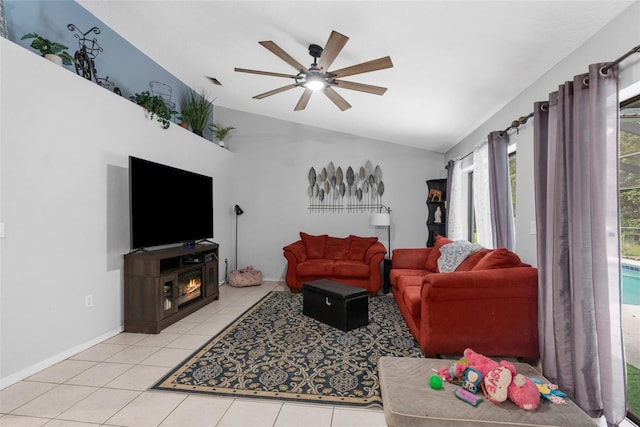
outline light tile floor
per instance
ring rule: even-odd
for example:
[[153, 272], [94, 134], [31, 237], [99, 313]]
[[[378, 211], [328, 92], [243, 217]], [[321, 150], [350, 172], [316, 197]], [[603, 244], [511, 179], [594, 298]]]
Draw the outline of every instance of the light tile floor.
[[155, 335], [122, 333], [11, 386], [0, 391], [0, 427], [22, 426], [73, 427], [95, 426], [230, 427], [298, 427], [384, 427], [386, 423], [381, 408], [361, 409], [353, 407], [305, 404], [268, 400], [237, 399], [176, 392], [147, 390], [152, 385], [234, 319], [271, 290], [285, 291], [283, 282], [265, 282], [260, 287], [236, 288], [225, 285], [220, 287], [220, 299], [206, 306]]

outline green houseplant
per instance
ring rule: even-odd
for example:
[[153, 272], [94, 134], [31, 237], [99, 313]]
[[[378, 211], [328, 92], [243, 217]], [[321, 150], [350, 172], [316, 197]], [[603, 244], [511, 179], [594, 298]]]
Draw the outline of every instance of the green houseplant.
[[200, 136], [201, 136], [208, 123], [211, 116], [212, 108], [212, 104], [208, 99], [208, 94], [203, 90], [197, 91], [191, 90], [181, 98], [181, 114], [182, 120], [190, 125], [193, 132]]
[[65, 65], [72, 65], [75, 59], [66, 51], [68, 47], [62, 44], [50, 41], [34, 32], [23, 35], [21, 40], [30, 39], [34, 39], [29, 47], [31, 47], [39, 51], [43, 57], [47, 57], [47, 55], [52, 55], [60, 58]]
[[175, 111], [170, 109], [165, 103], [163, 98], [157, 95], [152, 95], [149, 91], [137, 93], [130, 97], [130, 100], [143, 107], [150, 113], [150, 119], [155, 119], [162, 124], [164, 129], [168, 128], [170, 124], [171, 115], [178, 113]]
[[224, 147], [224, 140], [229, 133], [236, 128], [232, 126], [228, 126], [224, 127], [218, 124], [214, 124], [210, 126], [210, 129], [218, 140], [220, 146]]

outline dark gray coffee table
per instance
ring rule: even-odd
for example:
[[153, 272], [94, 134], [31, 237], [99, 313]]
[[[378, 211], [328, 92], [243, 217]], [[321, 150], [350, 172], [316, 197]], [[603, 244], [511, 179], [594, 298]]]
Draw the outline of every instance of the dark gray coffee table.
[[346, 331], [368, 324], [368, 292], [364, 289], [343, 284], [329, 280], [323, 279], [303, 284], [303, 314], [341, 330]]

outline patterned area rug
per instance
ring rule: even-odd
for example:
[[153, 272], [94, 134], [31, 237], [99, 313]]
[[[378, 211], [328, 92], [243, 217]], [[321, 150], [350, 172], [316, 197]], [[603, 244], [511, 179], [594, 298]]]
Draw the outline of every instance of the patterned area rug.
[[285, 400], [292, 400], [337, 405], [382, 406], [377, 368], [380, 356], [423, 357], [421, 349], [409, 332], [393, 298], [383, 295], [369, 300], [369, 325], [346, 332], [334, 328], [302, 314], [302, 294], [292, 294], [288, 292], [271, 292], [247, 311], [155, 385], [154, 389]]

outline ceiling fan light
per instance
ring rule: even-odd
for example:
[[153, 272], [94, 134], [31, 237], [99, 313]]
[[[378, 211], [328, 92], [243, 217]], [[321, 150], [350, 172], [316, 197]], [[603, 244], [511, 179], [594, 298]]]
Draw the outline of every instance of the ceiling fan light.
[[315, 74], [312, 74], [308, 75], [303, 84], [304, 87], [311, 90], [320, 90], [325, 88], [326, 87], [326, 83], [323, 77], [322, 76]]

